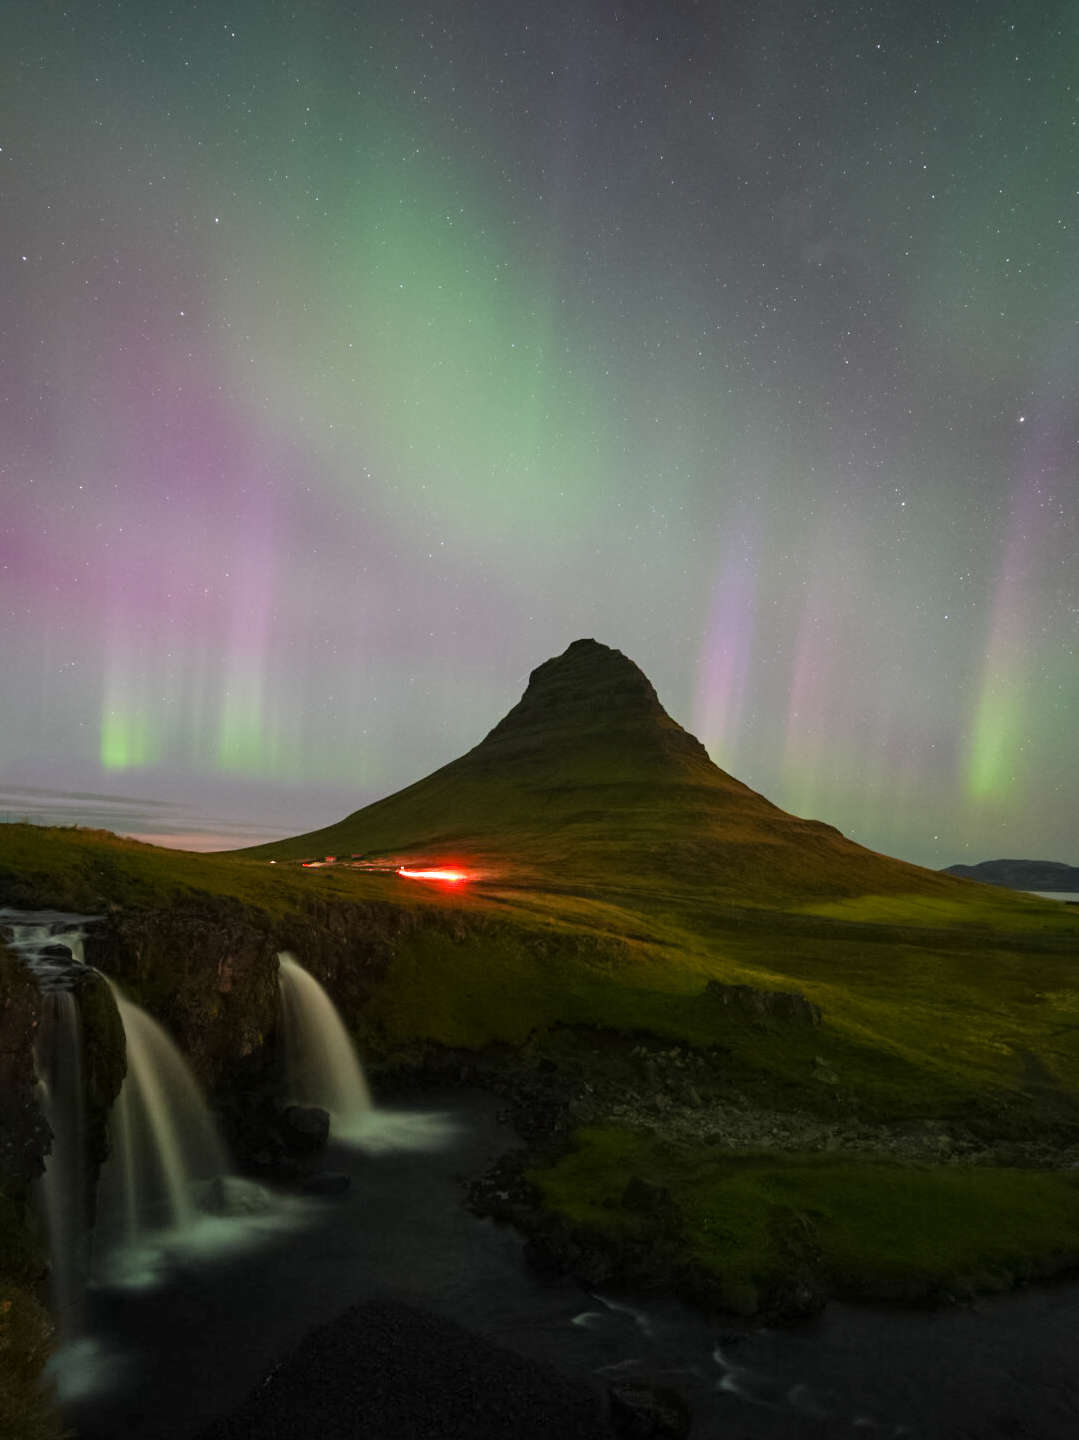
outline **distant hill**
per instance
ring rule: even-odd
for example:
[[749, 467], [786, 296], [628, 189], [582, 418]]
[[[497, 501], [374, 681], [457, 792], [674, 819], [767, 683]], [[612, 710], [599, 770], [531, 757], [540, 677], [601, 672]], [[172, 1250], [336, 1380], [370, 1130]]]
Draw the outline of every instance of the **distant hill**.
[[788, 814], [713, 763], [702, 744], [666, 714], [645, 674], [624, 654], [590, 639], [580, 639], [533, 671], [523, 697], [478, 745], [434, 774], [323, 829], [239, 852], [253, 858], [293, 859], [355, 856], [397, 864], [465, 864], [494, 881], [677, 892], [750, 905], [808, 902], [871, 894], [961, 898], [952, 878], [863, 849], [826, 824]]
[[1017, 859], [997, 859], [970, 866], [959, 864], [946, 867], [941, 873], [1003, 887], [1027, 891], [1079, 892], [1079, 868], [1058, 862]]

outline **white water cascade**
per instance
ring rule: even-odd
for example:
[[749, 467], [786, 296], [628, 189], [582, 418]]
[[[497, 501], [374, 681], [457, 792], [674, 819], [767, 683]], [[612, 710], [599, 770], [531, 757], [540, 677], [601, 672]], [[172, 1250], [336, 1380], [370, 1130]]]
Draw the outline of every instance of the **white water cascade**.
[[50, 989], [42, 993], [41, 1018], [34, 1048], [42, 1107], [53, 1136], [41, 1183], [41, 1194], [50, 1244], [50, 1286], [52, 1306], [64, 1342], [78, 1335], [83, 1328], [87, 1257], [87, 1195], [85, 1161], [86, 1140], [81, 1017], [75, 995], [70, 989]]
[[373, 1110], [370, 1095], [354, 1046], [331, 999], [321, 985], [288, 953], [279, 954], [279, 985], [284, 1025], [287, 1083], [291, 1098], [298, 1103], [322, 1107], [330, 1113], [334, 1136], [347, 1139], [361, 1129]]
[[230, 1169], [226, 1151], [208, 1107], [182, 1055], [160, 1025], [109, 982], [123, 1023], [127, 1049], [127, 1075], [111, 1115], [112, 1152], [102, 1171], [101, 1226], [120, 1231], [112, 1237], [134, 1247], [155, 1231], [185, 1229], [199, 1215], [194, 1190], [196, 1182], [224, 1174]]
[[89, 1243], [86, 1156], [86, 1128], [82, 1021], [76, 990], [87, 979], [83, 951], [84, 925], [92, 918], [53, 910], [24, 911], [0, 908], [0, 936], [35, 977], [41, 996], [40, 1020], [33, 1048], [40, 1104], [52, 1135], [37, 1193], [49, 1241], [50, 1261], [49, 1285], [51, 1306], [64, 1342], [78, 1335], [83, 1328]]

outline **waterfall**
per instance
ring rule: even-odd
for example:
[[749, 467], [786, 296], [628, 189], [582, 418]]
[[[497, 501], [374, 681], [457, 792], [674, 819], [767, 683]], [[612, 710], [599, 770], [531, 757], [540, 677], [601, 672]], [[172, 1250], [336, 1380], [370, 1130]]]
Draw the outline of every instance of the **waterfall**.
[[127, 1045], [128, 1072], [111, 1116], [112, 1152], [102, 1171], [102, 1188], [108, 1204], [101, 1209], [101, 1225], [118, 1228], [125, 1243], [135, 1245], [155, 1230], [184, 1228], [193, 1222], [199, 1212], [193, 1192], [194, 1182], [226, 1173], [229, 1168], [227, 1154], [209, 1110], [183, 1057], [161, 1026], [108, 981], [121, 1016]]
[[85, 1160], [86, 1138], [81, 1019], [74, 991], [54, 989], [43, 992], [41, 1019], [35, 1045], [35, 1061], [39, 1079], [41, 1104], [53, 1136], [40, 1189], [51, 1251], [50, 1281], [51, 1301], [63, 1341], [80, 1334], [84, 1316], [87, 1246], [87, 1198]]
[[279, 954], [279, 982], [284, 1028], [287, 1082], [291, 1098], [302, 1104], [319, 1106], [330, 1112], [335, 1134], [340, 1138], [355, 1132], [371, 1112], [371, 1097], [355, 1049], [333, 1003], [322, 986], [287, 953]]
[[87, 977], [83, 954], [83, 925], [92, 918], [52, 910], [22, 911], [5, 908], [0, 909], [0, 936], [35, 977], [41, 997], [40, 1019], [34, 1046], [39, 1101], [52, 1136], [37, 1194], [48, 1238], [50, 1255], [49, 1298], [64, 1341], [79, 1335], [83, 1325], [88, 1248], [88, 1191], [82, 1021], [76, 991]]

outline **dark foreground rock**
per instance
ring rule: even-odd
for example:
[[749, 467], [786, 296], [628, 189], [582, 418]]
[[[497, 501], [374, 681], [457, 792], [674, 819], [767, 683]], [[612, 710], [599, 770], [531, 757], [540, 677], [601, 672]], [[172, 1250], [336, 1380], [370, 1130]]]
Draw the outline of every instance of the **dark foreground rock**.
[[600, 1397], [586, 1384], [500, 1347], [443, 1318], [388, 1298], [357, 1305], [308, 1335], [291, 1357], [278, 1365], [235, 1413], [203, 1432], [199, 1440], [347, 1440], [553, 1440], [609, 1440], [620, 1433], [607, 1423]]
[[351, 1178], [346, 1174], [335, 1172], [320, 1171], [306, 1177], [300, 1182], [300, 1187], [303, 1192], [311, 1195], [328, 1196], [344, 1194], [350, 1188]]
[[313, 1106], [290, 1105], [285, 1108], [280, 1117], [280, 1130], [283, 1141], [294, 1153], [313, 1153], [324, 1148], [328, 1139], [330, 1127], [330, 1115], [324, 1108]]
[[685, 1398], [671, 1388], [631, 1383], [615, 1384], [609, 1388], [610, 1414], [614, 1433], [622, 1440], [682, 1440], [690, 1435], [692, 1423], [691, 1413]]

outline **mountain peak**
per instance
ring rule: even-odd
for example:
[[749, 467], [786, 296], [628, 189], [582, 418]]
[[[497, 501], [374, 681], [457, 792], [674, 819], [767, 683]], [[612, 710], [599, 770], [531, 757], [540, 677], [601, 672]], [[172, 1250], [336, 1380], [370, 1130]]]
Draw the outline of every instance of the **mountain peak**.
[[621, 652], [591, 639], [573, 641], [562, 654], [546, 661], [531, 672], [527, 688], [521, 700], [490, 733], [495, 734], [512, 720], [519, 721], [526, 712], [541, 711], [550, 719], [561, 713], [571, 714], [575, 720], [587, 719], [581, 712], [598, 703], [609, 722], [611, 709], [622, 711], [628, 709], [653, 716], [664, 713], [652, 684], [636, 664]]
[[713, 763], [701, 743], [668, 716], [647, 676], [624, 653], [584, 637], [533, 670], [522, 698], [478, 745], [433, 773], [326, 828], [248, 852], [274, 859], [347, 852], [409, 865], [463, 865], [491, 879], [583, 885], [671, 889], [747, 904], [789, 902], [857, 894], [936, 893], [956, 883], [864, 850], [827, 825], [787, 814]]
[[608, 763], [627, 770], [627, 779], [642, 767], [648, 771], [658, 763], [713, 767], [702, 745], [673, 721], [663, 708], [652, 685], [641, 669], [620, 651], [587, 637], [573, 641], [562, 654], [548, 660], [532, 671], [524, 695], [471, 753], [469, 757], [492, 761], [530, 761], [563, 768], [575, 753], [603, 751]]

